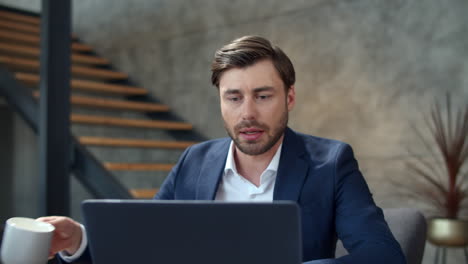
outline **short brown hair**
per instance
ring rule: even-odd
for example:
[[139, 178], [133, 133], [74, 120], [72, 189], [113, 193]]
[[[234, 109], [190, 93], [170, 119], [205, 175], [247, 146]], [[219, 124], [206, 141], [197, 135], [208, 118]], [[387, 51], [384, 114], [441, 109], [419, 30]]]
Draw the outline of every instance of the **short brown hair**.
[[234, 40], [216, 51], [211, 69], [212, 73], [211, 81], [213, 85], [219, 89], [219, 84], [222, 74], [226, 71], [232, 68], [242, 68], [250, 66], [263, 59], [271, 59], [283, 82], [287, 91], [295, 82], [295, 70], [288, 56], [278, 47], [271, 44], [269, 40], [258, 36], [245, 36]]

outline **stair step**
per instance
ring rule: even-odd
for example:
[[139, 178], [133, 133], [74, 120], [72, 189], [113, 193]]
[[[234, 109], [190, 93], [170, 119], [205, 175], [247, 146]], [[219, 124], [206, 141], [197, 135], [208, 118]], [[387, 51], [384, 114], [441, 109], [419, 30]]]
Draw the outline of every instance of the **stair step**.
[[[93, 68], [71, 65], [71, 71], [73, 75], [84, 77], [98, 78], [109, 79], [116, 79], [120, 80], [127, 79], [128, 75], [124, 73], [109, 70]], [[40, 63], [38, 60], [25, 59], [9, 56], [0, 56], [0, 63], [7, 64], [13, 67], [18, 68], [24, 69], [35, 70], [39, 71]]]
[[93, 48], [90, 46], [86, 44], [82, 43], [75, 42], [73, 43], [72, 44], [71, 49], [72, 51], [85, 52], [89, 52], [93, 51]]
[[91, 81], [75, 79], [72, 79], [71, 84], [72, 88], [79, 90], [96, 92], [103, 93], [119, 94], [126, 95], [145, 95], [149, 93], [146, 89], [138, 87], [114, 84], [109, 84]]
[[[35, 45], [36, 47], [40, 45], [40, 39], [39, 35], [33, 35], [12, 31], [10, 30], [0, 29], [0, 38], [29, 44]], [[72, 51], [81, 52], [89, 52], [93, 50], [91, 46], [81, 43], [80, 43], [75, 42], [71, 44], [71, 49]]]
[[135, 199], [150, 199], [154, 198], [154, 197], [159, 190], [160, 189], [131, 189], [130, 192]]
[[4, 20], [3, 17], [0, 17], [0, 27], [2, 28], [11, 29], [9, 30], [21, 31], [25, 33], [39, 34], [40, 32], [40, 27], [37, 25], [32, 25], [24, 24], [12, 21]]
[[[4, 11], [6, 10], [0, 10], [0, 27], [4, 27], [9, 28], [14, 30], [18, 30], [31, 33], [36, 33], [36, 34], [40, 33], [41, 25], [41, 18], [22, 14], [14, 12]], [[72, 33], [72, 38], [77, 39], [76, 35]]]
[[72, 73], [78, 76], [87, 77], [99, 78], [108, 79], [112, 79], [123, 80], [128, 79], [128, 75], [124, 73], [120, 72], [102, 69], [89, 68], [89, 67], [76, 66], [72, 65], [71, 69]]
[[71, 99], [72, 104], [76, 105], [93, 107], [114, 109], [139, 111], [148, 112], [167, 112], [169, 109], [169, 107], [165, 105], [152, 103], [148, 103], [134, 102], [122, 100], [108, 99], [99, 98], [73, 95]]
[[20, 13], [11, 12], [3, 10], [0, 10], [0, 17], [14, 21], [27, 23], [35, 25], [40, 25], [40, 18], [38, 17], [28, 15], [18, 14]]
[[[39, 48], [21, 45], [17, 45], [0, 43], [0, 50], [12, 53], [16, 53], [16, 54], [32, 56], [37, 58], [40, 54], [40, 50]], [[79, 63], [89, 64], [102, 65], [108, 65], [109, 61], [106, 59], [94, 56], [75, 54], [72, 53], [71, 58], [72, 62]]]
[[[40, 18], [36, 24], [36, 22], [32, 23], [25, 21], [21, 20], [25, 18], [28, 19], [32, 17], [30, 16], [22, 15], [11, 13], [4, 11], [0, 12], [0, 28], [8, 29], [16, 31], [21, 31], [27, 34], [33, 34], [40, 35]], [[72, 39], [77, 39], [76, 35], [72, 33], [71, 36]]]
[[74, 54], [72, 52], [71, 58], [72, 62], [79, 63], [87, 64], [102, 65], [109, 65], [109, 61], [107, 59], [99, 57], [86, 55]]
[[[155, 112], [167, 112], [170, 108], [167, 106], [162, 104], [148, 103], [134, 102], [123, 100], [109, 99], [93, 97], [84, 96], [76, 95], [71, 95], [71, 103], [74, 105], [86, 107], [105, 108], [109, 109], [126, 110], [132, 111]], [[39, 91], [35, 91], [33, 94], [37, 99], [39, 96]]]
[[[143, 88], [132, 86], [120, 85], [114, 84], [110, 84], [99, 82], [85, 80], [73, 79], [71, 81], [71, 88], [78, 90], [96, 92], [101, 93], [105, 93], [127, 95], [145, 95], [149, 92]], [[36, 74], [17, 72], [15, 75], [16, 79], [24, 83], [35, 85], [39, 85], [39, 81], [40, 77]]]
[[3, 29], [0, 29], [0, 38], [5, 39], [23, 42], [31, 44], [34, 44], [38, 46], [40, 43], [40, 37], [38, 36], [34, 36], [27, 34], [17, 32]]
[[155, 148], [178, 149], [185, 149], [192, 145], [196, 142], [182, 141], [163, 141], [151, 140], [139, 139], [117, 138], [94, 137], [84, 136], [80, 136], [79, 139], [80, 143], [85, 145], [92, 146], [124, 147], [147, 148]]
[[71, 114], [71, 121], [75, 123], [88, 124], [102, 125], [111, 126], [132, 127], [145, 128], [154, 128], [172, 130], [192, 130], [192, 125], [188, 123], [183, 122], [165, 121], [159, 121], [139, 119], [128, 119], [120, 118], [105, 116], [85, 115], [81, 114]]
[[124, 170], [131, 171], [170, 171], [174, 165], [175, 164], [169, 164], [147, 163], [122, 163], [104, 162], [103, 164], [106, 169], [114, 171], [120, 171]]

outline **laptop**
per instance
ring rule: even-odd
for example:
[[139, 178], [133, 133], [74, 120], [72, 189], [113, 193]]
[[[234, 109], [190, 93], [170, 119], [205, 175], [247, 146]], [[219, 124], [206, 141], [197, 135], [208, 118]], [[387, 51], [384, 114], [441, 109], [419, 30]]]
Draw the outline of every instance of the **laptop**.
[[148, 264], [293, 264], [300, 264], [302, 259], [302, 242], [301, 238], [299, 208], [294, 202], [253, 203], [232, 203], [209, 201], [167, 201], [145, 200], [86, 200], [81, 204], [92, 257], [95, 264], [143, 263]]

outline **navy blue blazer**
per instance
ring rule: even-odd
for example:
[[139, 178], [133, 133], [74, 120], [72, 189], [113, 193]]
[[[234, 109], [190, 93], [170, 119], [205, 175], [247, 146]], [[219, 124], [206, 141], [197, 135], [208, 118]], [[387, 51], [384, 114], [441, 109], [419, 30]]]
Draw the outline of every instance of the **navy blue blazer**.
[[[273, 196], [273, 200], [289, 200], [297, 202], [301, 209], [302, 219], [303, 261], [310, 263], [377, 263], [384, 264], [406, 263], [400, 246], [393, 236], [386, 223], [381, 209], [377, 207], [359, 168], [350, 146], [341, 142], [297, 133], [287, 127], [285, 134]], [[186, 150], [161, 187], [154, 199], [181, 200], [213, 200], [222, 177], [231, 139], [225, 138], [205, 142], [191, 147]], [[333, 259], [337, 238], [341, 239], [349, 255], [333, 260], [311, 261], [322, 259]]]

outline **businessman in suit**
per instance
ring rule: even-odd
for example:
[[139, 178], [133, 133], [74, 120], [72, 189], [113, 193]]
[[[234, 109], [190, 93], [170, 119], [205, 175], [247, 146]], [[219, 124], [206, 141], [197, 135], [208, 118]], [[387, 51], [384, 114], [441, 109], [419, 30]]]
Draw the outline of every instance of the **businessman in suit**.
[[[155, 199], [246, 201], [292, 200], [299, 204], [302, 216], [303, 260], [307, 263], [406, 263], [405, 258], [398, 243], [391, 233], [384, 219], [381, 209], [376, 206], [366, 183], [360, 172], [350, 146], [341, 142], [298, 133], [287, 127], [289, 113], [295, 105], [295, 73], [291, 61], [281, 50], [262, 37], [246, 36], [235, 40], [217, 51], [212, 66], [212, 82], [219, 92], [222, 116], [229, 138], [213, 140], [192, 146], [186, 150], [163, 184]], [[65, 250], [71, 257], [63, 257], [68, 261], [76, 259], [86, 247], [84, 228], [71, 219], [63, 217], [48, 217], [41, 220], [50, 222], [59, 227], [59, 239], [54, 239], [52, 253]], [[333, 260], [337, 237], [341, 239], [350, 254]]]

